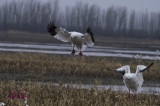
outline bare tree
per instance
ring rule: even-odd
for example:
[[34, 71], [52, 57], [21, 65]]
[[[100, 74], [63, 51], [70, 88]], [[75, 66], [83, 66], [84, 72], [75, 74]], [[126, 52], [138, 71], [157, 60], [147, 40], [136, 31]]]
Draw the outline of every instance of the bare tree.
[[[158, 17], [156, 18], [158, 18], [158, 22], [156, 23], [158, 23], [157, 32], [157, 37], [160, 33], [160, 13], [158, 13]], [[160, 39], [160, 36], [159, 37]]]
[[130, 15], [129, 24], [129, 35], [130, 33], [133, 37], [134, 34], [135, 28], [135, 11], [132, 11]]
[[127, 9], [123, 7], [111, 7], [106, 10], [103, 10], [98, 6], [96, 4], [92, 5], [87, 3], [81, 2], [77, 2], [74, 6], [68, 7], [67, 6], [63, 12], [59, 5], [59, 0], [49, 0], [43, 3], [39, 0], [31, 0], [23, 1], [19, 2], [19, 0], [12, 0], [9, 2], [5, 1], [1, 2], [0, 7], [0, 30], [11, 30], [9, 29], [17, 30], [21, 30], [35, 32], [46, 32], [45, 28], [50, 21], [54, 21], [56, 25], [63, 26], [63, 27], [68, 29], [69, 30], [73, 30], [85, 32], [88, 26], [92, 28], [94, 30], [94, 34], [98, 35], [113, 36], [119, 36], [138, 37], [153, 37], [160, 38], [160, 13], [139, 12], [132, 11], [129, 15]]
[[110, 34], [110, 36], [113, 35], [116, 28], [117, 17], [117, 13], [114, 8], [115, 7], [111, 7], [107, 10], [106, 15], [106, 24], [105, 28], [109, 36]]
[[127, 18], [127, 9], [125, 8], [120, 8], [122, 7], [118, 8], [117, 7], [118, 18], [117, 16], [118, 20], [117, 26], [118, 30], [117, 28], [118, 32], [118, 33], [120, 36], [124, 36], [126, 32]]
[[82, 29], [83, 30], [87, 29], [88, 25], [88, 16], [89, 18], [88, 14], [89, 10], [89, 6], [86, 2], [83, 6], [83, 8], [81, 8], [81, 14], [80, 18], [81, 16]]
[[157, 21], [155, 21], [156, 19], [156, 14], [155, 13], [151, 13], [150, 20], [150, 28], [149, 26], [150, 31], [150, 35], [152, 35], [153, 36], [156, 31]]
[[146, 12], [141, 14], [142, 15], [141, 17], [140, 30], [141, 28], [141, 33], [144, 37], [148, 32], [148, 29], [149, 17], [147, 10]]

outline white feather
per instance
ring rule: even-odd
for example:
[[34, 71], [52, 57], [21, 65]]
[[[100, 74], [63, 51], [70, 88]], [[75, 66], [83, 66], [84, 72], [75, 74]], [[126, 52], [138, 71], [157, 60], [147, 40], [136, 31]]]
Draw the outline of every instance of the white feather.
[[136, 75], [138, 78], [140, 86], [142, 86], [142, 85], [144, 81], [143, 77], [142, 72], [138, 72], [141, 70], [145, 69], [147, 67], [143, 65], [137, 65], [136, 74]]
[[0, 106], [4, 106], [5, 104], [6, 103], [0, 102]]
[[124, 66], [115, 70], [118, 72], [125, 72], [123, 76], [123, 81], [126, 87], [132, 91], [134, 93], [136, 93], [140, 91], [142, 85], [144, 80], [143, 79], [142, 73], [138, 72], [141, 70], [146, 68], [146, 66], [140, 65], [137, 66], [137, 68], [136, 73], [132, 73], [131, 74], [129, 65], [125, 66]]
[[87, 33], [83, 35], [83, 39], [85, 44], [88, 46], [93, 46], [94, 44], [94, 42], [92, 40], [91, 35], [90, 35]]
[[71, 39], [72, 45], [73, 45], [75, 50], [82, 51], [83, 51], [87, 48], [87, 44], [86, 46], [85, 44], [82, 37], [84, 35], [82, 33], [76, 32], [70, 32], [71, 34]]
[[64, 42], [70, 42], [70, 40], [71, 34], [69, 32], [62, 28], [57, 28], [56, 30], [57, 34], [54, 36], [55, 38]]

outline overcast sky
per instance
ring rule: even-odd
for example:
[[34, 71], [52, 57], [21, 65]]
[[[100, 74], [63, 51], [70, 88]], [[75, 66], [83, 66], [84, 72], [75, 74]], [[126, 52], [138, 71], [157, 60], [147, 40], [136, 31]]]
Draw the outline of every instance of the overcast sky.
[[160, 12], [160, 0], [60, 0], [60, 6], [72, 6], [78, 1], [86, 2], [90, 4], [96, 4], [105, 9], [111, 6], [123, 6], [128, 8], [126, 9], [140, 11], [145, 11], [147, 10], [149, 12]]
[[[64, 9], [67, 6], [71, 6], [75, 5], [75, 3], [80, 1], [85, 3], [86, 2], [90, 4], [96, 4], [103, 9], [106, 9], [111, 6], [121, 6], [125, 7], [130, 10], [142, 11], [143, 12], [147, 10], [149, 12], [160, 12], [160, 0], [59, 0], [60, 8]], [[0, 4], [5, 1], [13, 1], [11, 0], [0, 0]], [[50, 0], [40, 0], [40, 1], [45, 2]], [[25, 1], [23, 0], [18, 0], [21, 1]], [[36, 0], [38, 1], [39, 1], [39, 0]]]

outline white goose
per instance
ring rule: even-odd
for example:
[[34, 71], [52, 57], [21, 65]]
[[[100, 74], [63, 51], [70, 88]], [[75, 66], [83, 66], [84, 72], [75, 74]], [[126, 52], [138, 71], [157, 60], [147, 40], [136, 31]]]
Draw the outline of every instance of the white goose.
[[88, 26], [87, 32], [84, 34], [77, 32], [69, 32], [64, 29], [60, 27], [59, 28], [55, 26], [53, 22], [52, 22], [49, 24], [48, 25], [47, 29], [50, 34], [59, 40], [63, 41], [64, 42], [71, 42], [73, 47], [72, 53], [70, 53], [74, 55], [75, 54], [75, 50], [76, 50], [80, 51], [79, 55], [82, 56], [83, 56], [82, 51], [84, 51], [85, 50], [87, 46], [93, 46], [94, 44], [94, 39], [93, 34], [90, 28]]
[[0, 106], [4, 106], [5, 104], [6, 103], [0, 102]]
[[123, 66], [122, 67], [115, 70], [115, 71], [123, 74], [123, 81], [125, 85], [129, 90], [129, 97], [130, 95], [130, 90], [134, 93], [138, 93], [136, 92], [140, 91], [142, 85], [144, 80], [143, 79], [142, 72], [143, 72], [147, 69], [151, 67], [153, 64], [152, 62], [149, 66], [139, 65], [137, 65], [137, 68], [135, 73], [131, 73], [130, 71], [130, 67], [129, 65]]

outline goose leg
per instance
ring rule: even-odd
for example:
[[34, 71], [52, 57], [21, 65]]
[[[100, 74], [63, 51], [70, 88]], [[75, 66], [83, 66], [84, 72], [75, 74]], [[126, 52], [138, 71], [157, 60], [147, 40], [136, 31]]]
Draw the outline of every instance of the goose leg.
[[73, 45], [73, 49], [71, 53], [73, 56], [75, 53], [74, 47]]
[[82, 56], [83, 56], [82, 52], [80, 51], [79, 55]]
[[75, 54], [75, 50], [73, 49], [71, 53], [73, 56]]
[[130, 88], [129, 91], [128, 98], [130, 98]]

